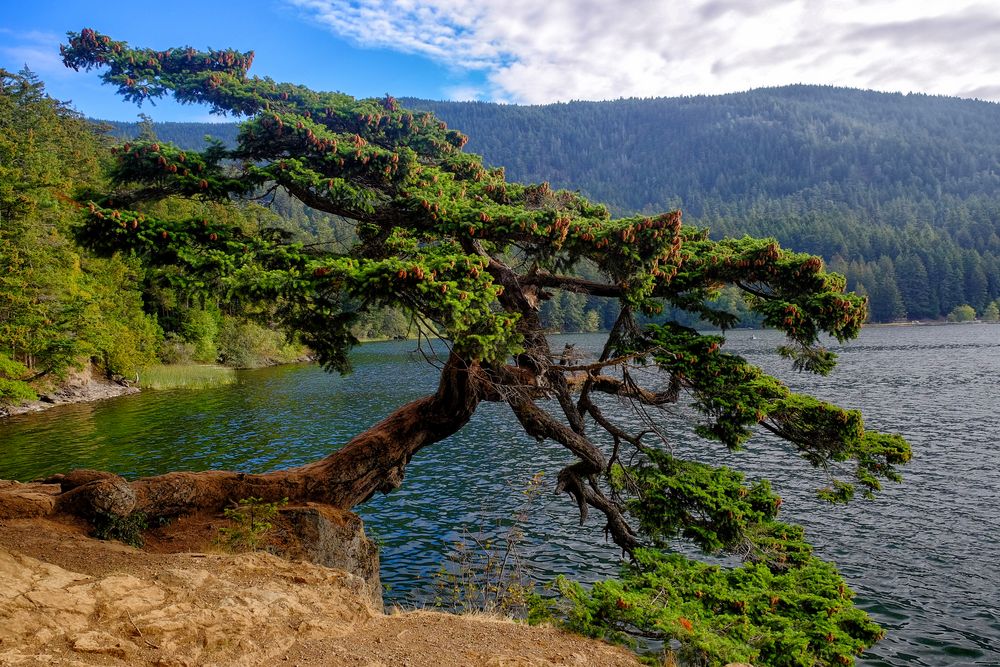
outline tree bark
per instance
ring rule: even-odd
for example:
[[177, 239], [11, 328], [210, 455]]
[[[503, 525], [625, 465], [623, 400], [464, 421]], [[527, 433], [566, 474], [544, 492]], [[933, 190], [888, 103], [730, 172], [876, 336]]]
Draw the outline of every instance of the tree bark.
[[225, 471], [175, 472], [128, 482], [117, 475], [94, 471], [75, 471], [66, 475], [58, 475], [44, 481], [60, 484], [63, 492], [57, 498], [56, 511], [89, 517], [99, 513], [125, 515], [141, 512], [149, 518], [168, 517], [194, 511], [217, 511], [243, 498], [255, 497], [269, 503], [286, 498], [292, 503], [312, 501], [347, 510], [368, 499], [378, 491], [387, 493], [402, 484], [405, 467], [417, 451], [455, 433], [469, 421], [481, 399], [484, 374], [481, 368], [452, 354], [442, 371], [439, 386], [435, 393], [406, 404], [323, 459], [297, 468], [261, 474], [249, 474]]

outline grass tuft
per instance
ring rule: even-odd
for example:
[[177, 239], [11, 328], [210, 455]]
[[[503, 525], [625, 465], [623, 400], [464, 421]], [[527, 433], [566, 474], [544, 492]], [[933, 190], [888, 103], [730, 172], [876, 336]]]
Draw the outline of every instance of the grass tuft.
[[176, 364], [170, 365], [149, 366], [141, 371], [139, 383], [142, 388], [158, 390], [183, 388], [200, 389], [231, 384], [236, 381], [236, 373], [234, 369], [215, 365], [197, 365]]

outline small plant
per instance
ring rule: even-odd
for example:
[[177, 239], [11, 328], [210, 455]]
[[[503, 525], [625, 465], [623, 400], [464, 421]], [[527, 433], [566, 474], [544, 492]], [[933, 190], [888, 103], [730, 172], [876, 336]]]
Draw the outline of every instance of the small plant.
[[116, 540], [137, 548], [142, 547], [144, 543], [143, 532], [149, 527], [146, 515], [140, 511], [127, 515], [120, 515], [102, 512], [98, 512], [93, 519], [93, 529], [91, 536], [103, 540]]
[[277, 515], [278, 509], [288, 502], [287, 498], [273, 502], [264, 502], [261, 498], [249, 497], [239, 500], [236, 507], [224, 509], [224, 515], [234, 525], [220, 528], [217, 542], [229, 551], [255, 551], [260, 549], [273, 527], [272, 521]]
[[534, 593], [534, 584], [527, 575], [519, 551], [524, 535], [521, 526], [528, 516], [530, 507], [541, 491], [542, 473], [536, 473], [522, 492], [524, 500], [507, 527], [497, 525], [499, 536], [489, 536], [485, 527], [473, 532], [463, 528], [460, 538], [446, 557], [446, 561], [435, 575], [435, 605], [459, 613], [485, 612], [496, 613], [523, 619], [528, 615], [530, 601]]

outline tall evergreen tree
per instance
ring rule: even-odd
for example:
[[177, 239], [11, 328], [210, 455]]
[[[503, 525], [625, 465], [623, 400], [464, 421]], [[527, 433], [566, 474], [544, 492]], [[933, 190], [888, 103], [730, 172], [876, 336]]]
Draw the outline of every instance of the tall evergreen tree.
[[908, 316], [913, 319], [929, 319], [937, 316], [937, 309], [931, 307], [931, 295], [932, 291], [926, 267], [918, 254], [910, 252], [897, 258], [895, 265], [897, 272], [897, 284]]
[[872, 319], [883, 322], [899, 320], [906, 317], [907, 312], [896, 281], [896, 271], [891, 259], [887, 255], [882, 255], [876, 264], [875, 269], [871, 272], [872, 278], [869, 307]]

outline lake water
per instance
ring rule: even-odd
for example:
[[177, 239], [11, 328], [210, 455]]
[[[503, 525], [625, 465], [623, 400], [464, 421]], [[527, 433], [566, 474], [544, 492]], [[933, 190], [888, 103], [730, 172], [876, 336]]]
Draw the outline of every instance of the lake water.
[[[1000, 327], [986, 324], [865, 329], [858, 340], [834, 348], [840, 355], [840, 367], [828, 378], [793, 374], [772, 351], [781, 339], [776, 332], [730, 331], [726, 347], [782, 377], [796, 388], [865, 412], [870, 427], [902, 433], [912, 444], [915, 459], [904, 469], [905, 483], [887, 488], [876, 501], [832, 507], [816, 500], [812, 490], [822, 483], [808, 466], [766, 436], [752, 442], [745, 452], [729, 454], [714, 446], [678, 443], [681, 452], [743, 469], [751, 477], [769, 477], [785, 500], [782, 518], [805, 525], [821, 556], [835, 561], [858, 594], [858, 603], [888, 630], [888, 635], [859, 662], [865, 665], [1000, 665], [1000, 469]], [[412, 342], [363, 345], [355, 352], [356, 373], [344, 379], [308, 366], [290, 366], [240, 373], [237, 384], [210, 389], [151, 392], [98, 403], [62, 407], [0, 421], [0, 478], [27, 479], [80, 467], [111, 470], [132, 478], [179, 469], [225, 468], [257, 473], [318, 459], [407, 400], [432, 390], [437, 377]], [[504, 406], [484, 404], [462, 432], [416, 455], [401, 489], [357, 508], [382, 543], [383, 582], [390, 586], [389, 600], [421, 604], [433, 593], [432, 578], [464, 528], [499, 532], [521, 504], [521, 492], [533, 474], [543, 471], [547, 491], [532, 505], [521, 550], [529, 573], [542, 580], [563, 572], [585, 582], [615, 574], [620, 553], [604, 541], [598, 516], [581, 527], [571, 501], [549, 493], [557, 470], [571, 458], [561, 447], [524, 437]], [[574, 341], [579, 349], [599, 345], [599, 336], [557, 336], [554, 347]], [[619, 420], [635, 419], [616, 405]], [[670, 421], [683, 422], [685, 410], [679, 409]]]

